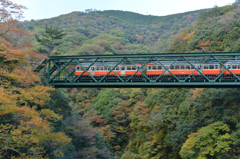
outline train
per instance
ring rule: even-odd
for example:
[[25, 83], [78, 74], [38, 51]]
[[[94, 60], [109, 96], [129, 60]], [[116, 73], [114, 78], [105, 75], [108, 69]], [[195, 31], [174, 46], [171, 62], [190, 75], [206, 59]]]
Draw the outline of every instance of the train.
[[[117, 62], [109, 62], [107, 63], [97, 62], [92, 65], [90, 63], [83, 63], [76, 65], [75, 72], [75, 76], [79, 76], [84, 77], [81, 79], [89, 79], [90, 75], [95, 78], [100, 78], [106, 76], [106, 79], [118, 79], [117, 76], [124, 78], [122, 79], [131, 77], [133, 79], [144, 79], [140, 77], [146, 77], [146, 75], [149, 79], [156, 80], [161, 74], [161, 79], [173, 79], [174, 76], [184, 80], [187, 76], [190, 79], [203, 79], [203, 75], [213, 80], [217, 78], [220, 74], [222, 77], [222, 79], [232, 78], [233, 74], [240, 77], [240, 60], [229, 60], [224, 63], [224, 66], [229, 69], [225, 71], [225, 68], [217, 62], [210, 62], [212, 61], [201, 63], [193, 61], [161, 61], [161, 64], [156, 61], [150, 62], [146, 64], [136, 63], [137, 64], [127, 63], [122, 63], [117, 65]], [[91, 65], [91, 66], [86, 72], [83, 68], [87, 69]], [[113, 69], [110, 73], [108, 72]]]

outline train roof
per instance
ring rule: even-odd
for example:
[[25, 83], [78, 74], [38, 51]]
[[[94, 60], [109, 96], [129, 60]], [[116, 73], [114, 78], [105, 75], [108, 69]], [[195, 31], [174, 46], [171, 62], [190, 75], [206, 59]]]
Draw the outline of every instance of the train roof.
[[[172, 65], [170, 64], [177, 65], [191, 65], [186, 61], [160, 61], [160, 63], [158, 61], [155, 61], [147, 63], [147, 65], [162, 65], [160, 64], [166, 65]], [[92, 65], [93, 66], [113, 66], [117, 64], [119, 62], [104, 62], [106, 63], [101, 62], [97, 62]], [[211, 64], [218, 65], [220, 64], [217, 62], [206, 62], [201, 65], [207, 64], [207, 65]], [[86, 63], [81, 63], [77, 64], [80, 65], [80, 64], [85, 67], [87, 67], [92, 64], [88, 62]], [[135, 65], [133, 64], [129, 62], [130, 63], [123, 62], [125, 63], [120, 63], [119, 66], [126, 65]], [[196, 65], [202, 64], [201, 63], [193, 61], [191, 61], [191, 64]], [[233, 61], [229, 61], [225, 63], [229, 64], [227, 63], [231, 64], [232, 62]], [[134, 64], [137, 65], [141, 65], [143, 64], [137, 63]], [[240, 60], [239, 60], [235, 63], [239, 63], [240, 65]]]
[[[166, 65], [172, 65], [170, 64], [177, 65], [190, 65], [190, 64], [189, 62], [185, 61], [160, 61], [160, 64], [159, 62], [155, 61], [157, 62], [152, 62], [147, 64], [158, 65], [160, 65], [161, 62], [161, 64]], [[220, 64], [217, 62], [206, 62], [201, 65], [208, 64]], [[191, 64], [195, 65], [200, 65], [201, 63], [193, 61], [189, 61], [191, 62]]]
[[[119, 62], [107, 62], [105, 63], [101, 62], [97, 62], [92, 65], [93, 66], [108, 66], [106, 65], [110, 66], [114, 66]], [[80, 65], [80, 64], [85, 67], [89, 67], [87, 66], [91, 65], [91, 63], [80, 63], [76, 65]], [[135, 65], [133, 64], [131, 63], [121, 63], [119, 64], [118, 65], [118, 66], [127, 65]], [[135, 64], [136, 65], [141, 65], [143, 64], [136, 63]]]
[[240, 64], [240, 60], [229, 60], [229, 61], [224, 64]]

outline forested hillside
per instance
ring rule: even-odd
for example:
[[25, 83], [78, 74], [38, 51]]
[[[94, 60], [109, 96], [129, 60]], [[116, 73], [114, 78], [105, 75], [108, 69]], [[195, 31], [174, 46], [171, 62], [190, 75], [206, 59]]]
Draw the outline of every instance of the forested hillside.
[[[68, 55], [77, 54], [81, 55], [110, 54], [131, 54], [157, 52], [199, 52], [203, 48], [209, 52], [240, 51], [240, 3], [236, 1], [233, 5], [161, 17], [141, 15], [136, 13], [117, 11], [106, 11], [76, 12], [49, 19], [18, 23], [19, 18], [8, 22], [11, 26], [8, 31], [0, 33], [0, 158], [57, 158], [108, 159], [116, 158], [129, 159], [204, 159], [212, 158], [221, 159], [235, 159], [240, 158], [240, 89], [208, 89], [204, 88], [190, 89], [143, 89], [137, 88], [115, 89], [100, 89], [94, 88], [76, 89], [56, 89], [42, 85], [39, 77], [32, 72], [31, 64], [37, 63], [47, 55], [51, 54], [58, 55]], [[41, 50], [45, 48], [51, 51], [47, 54], [39, 55], [33, 50]], [[57, 41], [49, 41], [51, 31], [58, 35]], [[0, 30], [4, 30], [7, 21], [1, 21]], [[19, 6], [17, 13], [21, 15], [24, 8]], [[33, 34], [37, 34], [35, 41]]]
[[60, 55], [73, 54], [77, 55], [111, 54], [134, 54], [138, 53], [161, 52], [167, 49], [171, 35], [177, 34], [179, 30], [196, 21], [199, 15], [200, 11], [189, 12], [185, 13], [161, 17], [143, 15], [131, 12], [117, 11], [93, 11], [88, 13], [76, 12], [49, 19], [34, 21], [34, 20], [24, 23], [24, 27], [29, 31], [30, 31], [34, 34], [39, 34], [43, 33], [46, 25], [48, 25], [60, 30], [64, 30], [64, 32], [68, 34], [63, 38], [63, 43], [54, 50], [54, 54]]

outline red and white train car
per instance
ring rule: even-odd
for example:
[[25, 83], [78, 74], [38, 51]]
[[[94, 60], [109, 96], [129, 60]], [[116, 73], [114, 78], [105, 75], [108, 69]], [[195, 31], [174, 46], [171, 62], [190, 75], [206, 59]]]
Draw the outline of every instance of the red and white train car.
[[[87, 72], [84, 72], [83, 66], [86, 70], [90, 65], [90, 63], [81, 63], [81, 65], [76, 65], [75, 76], [78, 76], [82, 74], [82, 76], [90, 76], [90, 74], [93, 76], [99, 77], [100, 76], [104, 76], [108, 74], [108, 76], [133, 76], [131, 75], [137, 76], [141, 76], [142, 74], [143, 73], [139, 71], [146, 70], [143, 72], [148, 76], [154, 76], [159, 75], [170, 76], [174, 75], [178, 76], [183, 75], [190, 75], [194, 76], [201, 75], [201, 74], [215, 76], [220, 75], [223, 70], [224, 72], [224, 67], [220, 66], [221, 65], [217, 62], [207, 62], [203, 64], [202, 64], [195, 62], [191, 62], [192, 65], [185, 61], [165, 61], [161, 62], [161, 64], [157, 62], [147, 63], [142, 69], [142, 64], [124, 64], [122, 63], [117, 66], [114, 65], [118, 64], [114, 62], [110, 62], [106, 64], [100, 62], [96, 63], [89, 68]], [[240, 61], [229, 61], [224, 64], [231, 72], [232, 72], [237, 75], [240, 75]], [[231, 75], [230, 71], [226, 71], [222, 74], [227, 75]], [[169, 68], [167, 72], [165, 68]], [[113, 71], [109, 72], [114, 67]], [[196, 67], [199, 71], [195, 70]]]
[[102, 63], [97, 63], [91, 66], [90, 69], [89, 68], [87, 72], [84, 72], [83, 66], [86, 70], [90, 64], [91, 63], [81, 63], [81, 65], [76, 65], [75, 77], [76, 76], [78, 76], [82, 74], [83, 73], [82, 77], [83, 76], [89, 76], [90, 73], [93, 76], [106, 76], [104, 75], [108, 74], [108, 76], [129, 76], [134, 75], [138, 76], [143, 74], [139, 71], [137, 71], [137, 66], [139, 70], [140, 69], [142, 65], [140, 64], [130, 65], [132, 64], [120, 64], [113, 69], [109, 74], [107, 73], [117, 64], [115, 63], [106, 63], [109, 65], [107, 66]]

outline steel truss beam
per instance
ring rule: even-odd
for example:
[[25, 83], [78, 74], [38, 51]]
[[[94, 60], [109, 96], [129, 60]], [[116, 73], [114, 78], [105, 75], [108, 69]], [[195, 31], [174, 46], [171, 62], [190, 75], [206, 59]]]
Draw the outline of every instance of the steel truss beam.
[[[240, 87], [240, 76], [233, 73], [229, 68], [234, 64], [239, 63], [240, 53], [236, 52], [237, 53], [190, 53], [168, 54], [145, 54], [123, 55], [81, 56], [50, 56], [49, 59], [44, 60], [42, 64], [36, 68], [35, 72], [39, 72], [43, 67], [44, 69], [43, 78], [47, 85], [51, 85], [57, 87], [108, 87]], [[200, 68], [197, 68], [195, 64], [203, 65], [210, 62], [218, 63], [222, 69], [221, 70], [220, 74], [213, 77], [203, 74]], [[174, 74], [170, 68], [179, 61], [189, 64], [193, 69], [193, 73], [183, 76]], [[131, 76], [121, 76], [117, 74], [115, 68], [125, 64], [135, 66], [136, 70]], [[107, 74], [99, 77], [93, 76], [89, 71], [92, 66], [100, 63], [109, 69], [108, 70]], [[147, 64], [155, 63], [164, 68], [163, 74], [151, 76], [146, 74]], [[75, 76], [75, 69], [76, 65], [79, 65], [83, 71], [79, 76]], [[231, 64], [227, 67], [225, 63], [231, 60]], [[224, 74], [227, 70], [231, 75], [225, 76]], [[169, 61], [168, 68], [163, 62]], [[108, 76], [111, 72], [115, 75]], [[137, 64], [141, 64], [141, 66], [137, 68]], [[143, 75], [135, 75], [139, 72]], [[198, 75], [193, 75], [196, 71]]]

